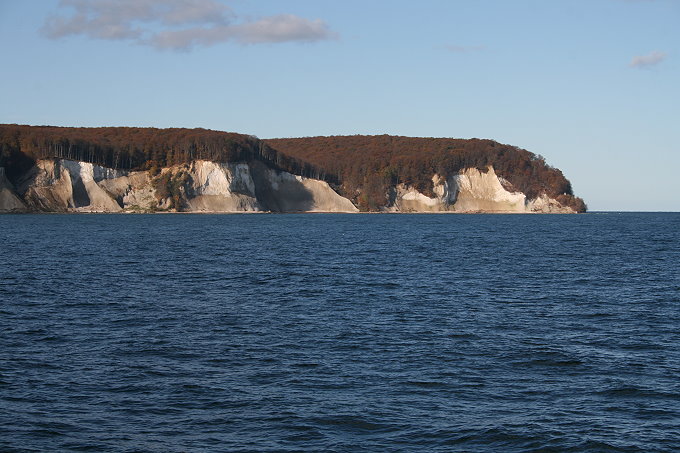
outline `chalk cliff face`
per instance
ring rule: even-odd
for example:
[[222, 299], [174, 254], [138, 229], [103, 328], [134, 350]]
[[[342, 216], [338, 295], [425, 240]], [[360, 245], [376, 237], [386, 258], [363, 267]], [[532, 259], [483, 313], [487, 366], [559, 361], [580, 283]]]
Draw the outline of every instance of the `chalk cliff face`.
[[103, 180], [120, 177], [123, 173], [88, 163], [63, 160], [40, 160], [22, 179], [18, 188], [29, 208], [40, 211], [110, 212], [117, 212], [123, 209], [98, 183]]
[[488, 212], [521, 213], [541, 212], [550, 213], [571, 213], [575, 212], [572, 208], [564, 206], [555, 200], [543, 195], [536, 199], [528, 200], [524, 193], [513, 191], [510, 184], [497, 176], [492, 167], [488, 167], [485, 172], [477, 169], [467, 169], [447, 179], [434, 175], [432, 179], [434, 197], [429, 197], [408, 186], [398, 185], [392, 190], [390, 204], [386, 211], [401, 212]]
[[4, 168], [0, 168], [0, 212], [19, 212], [24, 211], [26, 207], [22, 200], [16, 195], [14, 187], [6, 178]]
[[6, 173], [0, 184], [0, 211], [90, 211], [275, 212], [354, 212], [358, 210], [381, 212], [586, 212], [586, 203], [574, 194], [571, 184], [559, 169], [550, 166], [543, 157], [517, 147], [483, 139], [468, 139], [362, 135], [261, 140], [254, 136], [213, 130], [176, 128], [168, 129], [119, 127], [78, 128], [0, 124], [0, 166]]
[[[187, 164], [170, 167], [155, 172], [115, 170], [88, 163], [61, 159], [37, 160], [34, 167], [21, 178], [15, 189], [2, 173], [0, 177], [0, 211], [85, 212], [148, 212], [163, 211], [210, 212], [359, 212], [350, 200], [339, 195], [326, 182], [275, 170], [258, 161], [234, 163], [221, 163], [199, 160]], [[490, 166], [486, 171], [467, 169], [449, 178], [433, 177], [433, 196], [428, 196], [411, 187], [400, 184], [390, 189], [390, 201], [384, 212], [512, 212], [516, 213], [545, 212], [566, 213], [575, 211], [544, 195], [529, 201], [523, 193], [514, 191], [510, 184], [497, 176]]]
[[0, 210], [27, 210], [53, 212], [185, 211], [190, 212], [253, 212], [262, 211], [285, 212], [356, 212], [357, 208], [348, 200], [340, 196], [325, 182], [277, 171], [258, 162], [242, 163], [218, 163], [198, 160], [185, 165], [164, 168], [156, 176], [146, 171], [114, 170], [88, 163], [59, 159], [38, 160], [35, 166], [22, 178], [15, 194], [9, 184], [6, 196], [3, 188]]

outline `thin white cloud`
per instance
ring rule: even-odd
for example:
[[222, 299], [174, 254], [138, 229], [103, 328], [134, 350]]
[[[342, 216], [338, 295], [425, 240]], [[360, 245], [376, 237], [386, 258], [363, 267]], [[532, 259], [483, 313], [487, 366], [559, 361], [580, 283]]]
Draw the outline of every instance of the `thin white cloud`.
[[306, 42], [316, 41], [320, 37], [329, 38], [335, 35], [330, 33], [326, 24], [320, 19], [310, 20], [289, 14], [282, 14], [263, 18], [253, 22], [244, 23], [234, 26], [237, 38], [240, 42], [250, 44], [270, 42], [283, 42], [291, 40], [295, 41]]
[[634, 56], [628, 66], [635, 68], [643, 68], [653, 66], [658, 64], [665, 60], [667, 56], [666, 52], [657, 51], [653, 51], [646, 55]]
[[52, 14], [45, 22], [41, 31], [49, 38], [56, 39], [73, 35], [83, 35], [91, 38], [111, 40], [125, 40], [144, 45], [150, 45], [160, 49], [189, 50], [197, 46], [210, 46], [230, 41], [246, 44], [294, 42], [312, 42], [331, 39], [336, 36], [322, 19], [311, 20], [289, 14], [276, 15], [249, 21], [239, 21], [237, 15], [226, 5], [216, 0], [61, 0], [59, 6], [71, 10], [69, 15]]

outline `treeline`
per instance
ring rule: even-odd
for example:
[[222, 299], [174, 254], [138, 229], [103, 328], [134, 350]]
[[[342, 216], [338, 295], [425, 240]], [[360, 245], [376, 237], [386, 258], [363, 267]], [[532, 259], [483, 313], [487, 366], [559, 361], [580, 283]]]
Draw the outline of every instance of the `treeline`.
[[276, 169], [317, 179], [329, 179], [326, 174], [305, 161], [281, 153], [254, 136], [201, 129], [188, 129], [174, 128], [168, 129], [121, 127], [78, 128], [43, 126], [0, 125], [0, 167], [6, 167], [8, 176], [11, 180], [29, 169], [37, 159], [58, 158], [88, 162], [115, 169], [146, 170], [187, 163], [199, 159], [220, 162], [231, 162], [259, 160]]
[[435, 173], [445, 177], [451, 176], [466, 168], [477, 168], [485, 172], [489, 165], [516, 190], [523, 192], [531, 199], [543, 193], [580, 212], [587, 210], [583, 200], [574, 196], [570, 182], [564, 176], [561, 171], [548, 165], [543, 158], [526, 150], [485, 139], [419, 138], [386, 135], [376, 136], [349, 136], [312, 137], [265, 140], [273, 147], [286, 154], [311, 163], [342, 183], [341, 190], [345, 196], [355, 200], [363, 210], [375, 210], [387, 203], [388, 188], [399, 183], [411, 185], [427, 195], [433, 196], [432, 177]]
[[582, 200], [574, 196], [571, 185], [559, 170], [548, 165], [542, 157], [516, 147], [482, 139], [419, 138], [395, 136], [342, 136], [260, 140], [254, 136], [202, 129], [166, 129], [121, 127], [75, 128], [43, 126], [0, 125], [0, 165], [13, 183], [29, 169], [37, 159], [60, 158], [89, 162], [114, 169], [149, 170], [186, 163], [199, 159], [218, 162], [261, 161], [273, 168], [304, 176], [327, 181], [343, 195], [351, 199], [363, 210], [377, 210], [387, 205], [389, 188], [400, 183], [413, 186], [426, 195], [433, 195], [432, 177], [435, 173], [447, 178], [466, 168], [477, 168], [485, 172], [489, 165], [515, 189], [533, 199], [543, 193], [580, 212], [586, 209]]

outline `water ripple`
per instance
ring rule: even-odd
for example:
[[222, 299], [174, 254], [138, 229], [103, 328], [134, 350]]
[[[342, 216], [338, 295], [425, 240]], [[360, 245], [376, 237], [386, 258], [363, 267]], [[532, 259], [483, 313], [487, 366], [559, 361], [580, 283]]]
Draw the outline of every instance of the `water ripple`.
[[286, 215], [238, 216], [188, 215], [126, 216], [95, 215], [3, 216], [0, 273], [0, 451], [282, 451], [412, 451], [597, 452], [680, 451], [680, 334], [680, 273], [680, 214], [607, 214], [570, 216]]

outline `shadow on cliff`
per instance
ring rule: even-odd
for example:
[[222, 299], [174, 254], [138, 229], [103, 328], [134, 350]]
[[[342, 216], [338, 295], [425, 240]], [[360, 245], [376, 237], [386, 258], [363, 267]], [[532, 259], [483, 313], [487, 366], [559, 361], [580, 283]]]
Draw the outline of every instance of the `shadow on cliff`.
[[287, 176], [274, 170], [259, 162], [252, 162], [251, 167], [252, 175], [255, 187], [256, 196], [258, 201], [264, 209], [274, 212], [300, 212], [313, 210], [314, 206], [314, 199], [312, 193], [299, 181], [296, 178]]

